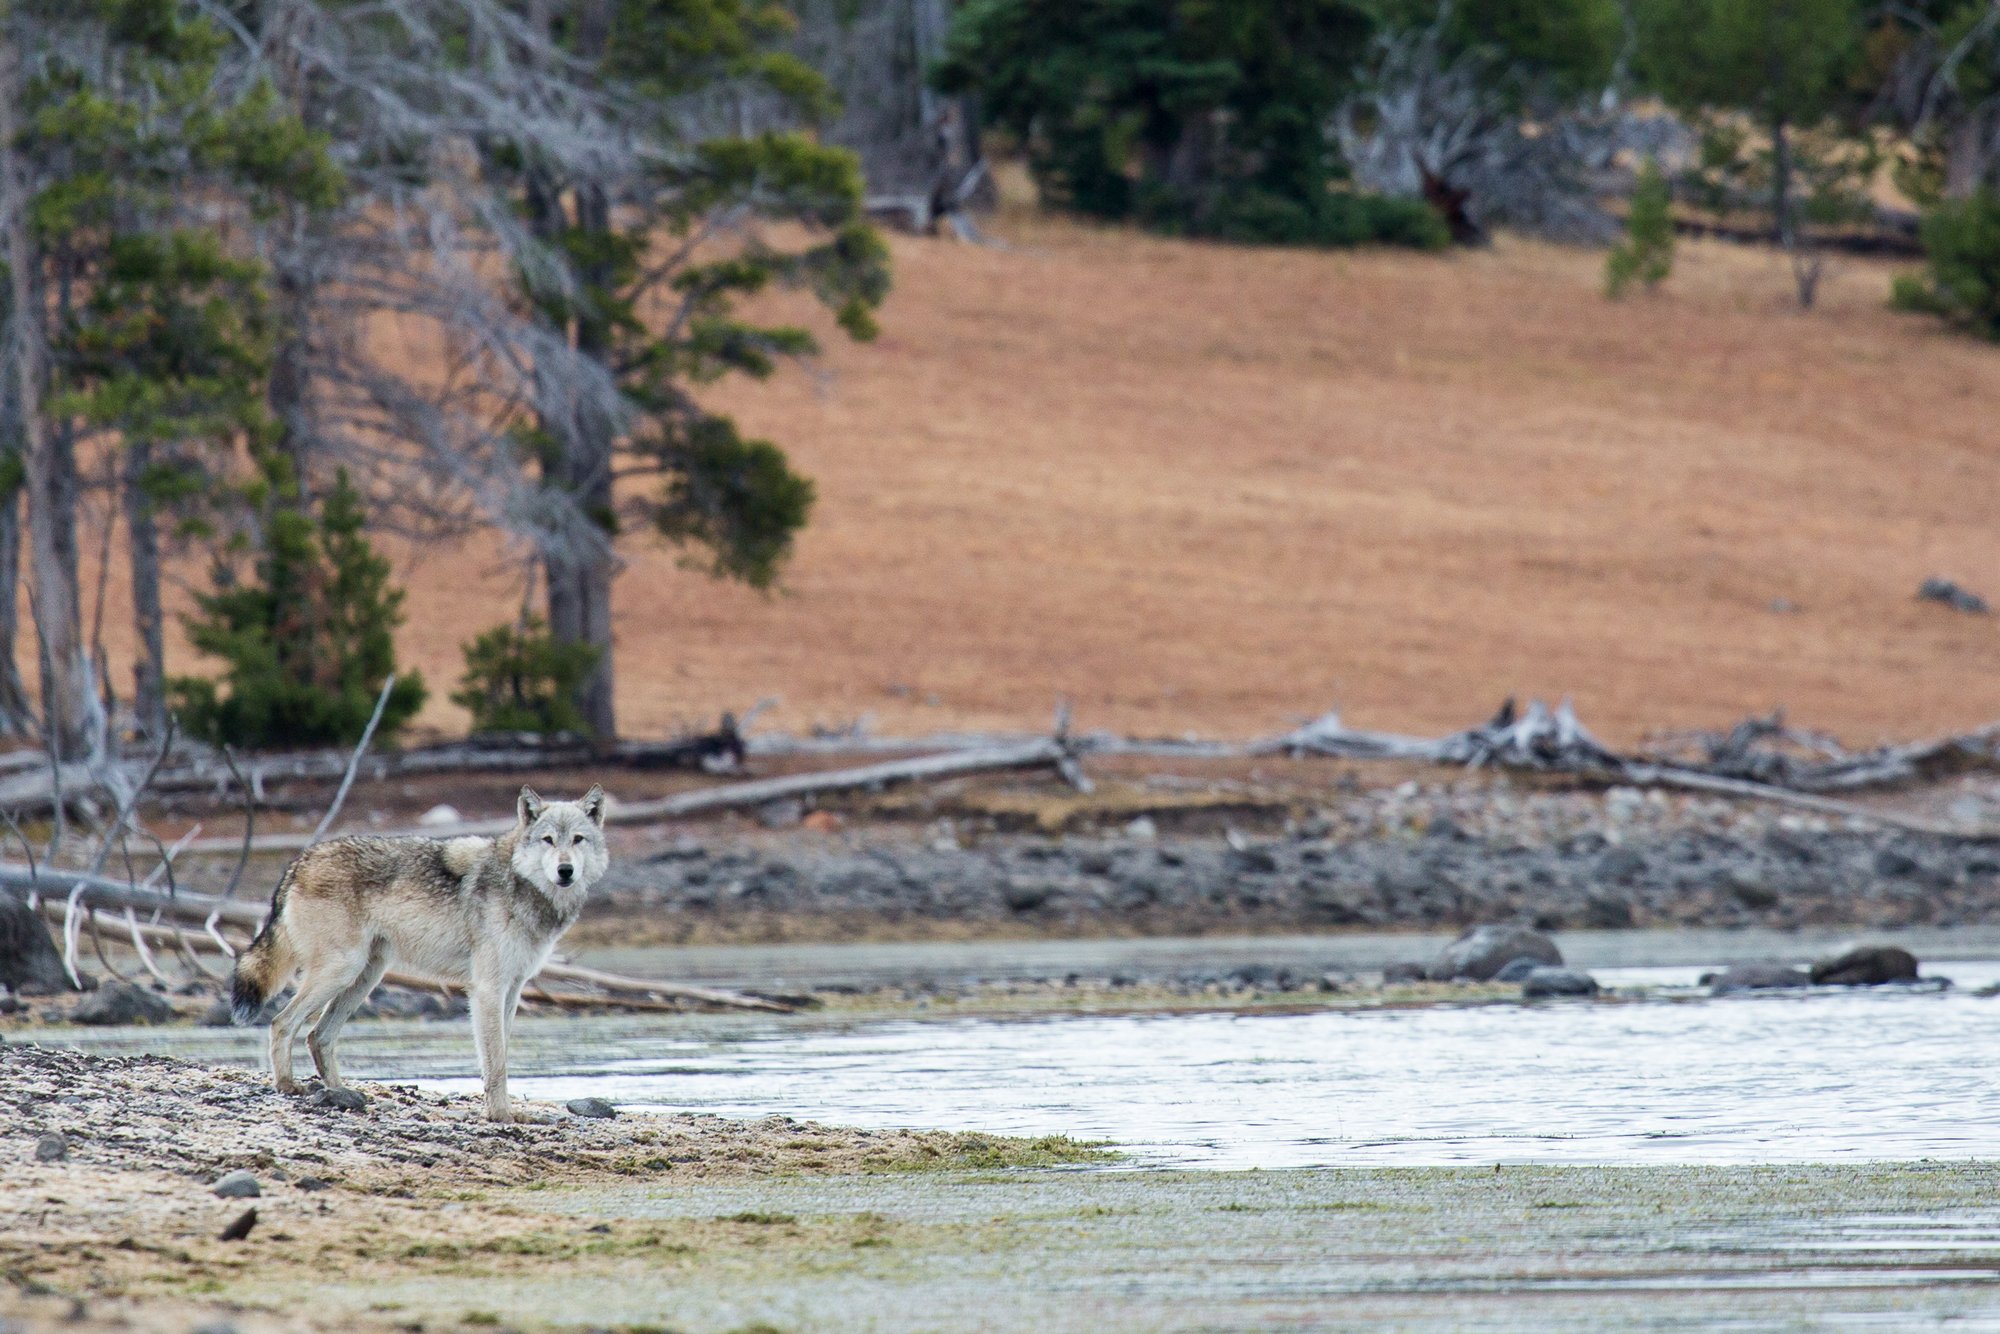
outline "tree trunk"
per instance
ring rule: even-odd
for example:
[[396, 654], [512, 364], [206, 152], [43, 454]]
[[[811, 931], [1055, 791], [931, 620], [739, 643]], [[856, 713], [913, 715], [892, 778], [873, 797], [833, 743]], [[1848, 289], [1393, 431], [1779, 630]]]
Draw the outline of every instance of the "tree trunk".
[[1789, 251], [1795, 240], [1791, 201], [1792, 163], [1787, 121], [1779, 116], [1772, 123], [1773, 157], [1772, 200], [1774, 237], [1780, 246]]
[[86, 751], [91, 711], [90, 674], [82, 640], [75, 540], [76, 471], [72, 443], [65, 432], [51, 429], [41, 413], [47, 362], [44, 298], [38, 278], [41, 269], [25, 215], [32, 185], [18, 149], [19, 47], [10, 34], [0, 34], [0, 227], [4, 227], [9, 283], [10, 334], [6, 367], [20, 428], [30, 530], [31, 601], [42, 649], [45, 744], [58, 759], [79, 757]]
[[[615, 423], [588, 404], [579, 408], [572, 432], [564, 433], [560, 457], [545, 464], [545, 475], [568, 493], [594, 530], [590, 538], [544, 556], [550, 628], [558, 642], [587, 644], [597, 651], [594, 666], [578, 687], [575, 704], [596, 741], [608, 743], [616, 739], [611, 591], [617, 561], [610, 547], [615, 528], [613, 478]], [[574, 322], [575, 347], [583, 355], [603, 365], [612, 357], [612, 332], [608, 320], [588, 306], [593, 293], [608, 293], [616, 280], [608, 262], [583, 265], [584, 303]], [[600, 58], [609, 43], [611, 10], [608, 0], [578, 0], [573, 11], [575, 51], [584, 60]], [[575, 189], [576, 229], [583, 235], [610, 233], [613, 223], [609, 198], [598, 183], [582, 182]], [[560, 219], [560, 205], [553, 199], [537, 199], [531, 183], [529, 215], [543, 226]]]
[[1996, 183], [1996, 167], [2000, 167], [2000, 98], [1990, 98], [1966, 109], [1949, 127], [1946, 137], [1944, 194], [1950, 199], [1968, 198], [1983, 188], [1992, 188]]
[[21, 489], [17, 486], [9, 489], [0, 503], [0, 728], [12, 735], [24, 737], [33, 734], [32, 710], [18, 664], [20, 555], [21, 545]]
[[140, 440], [127, 445], [123, 485], [130, 553], [133, 608], [139, 651], [134, 667], [135, 684], [134, 703], [139, 724], [148, 738], [164, 736], [166, 719], [160, 553], [155, 512], [142, 484], [153, 459], [151, 445]]
[[[616, 561], [610, 545], [614, 526], [613, 461], [614, 423], [601, 412], [584, 409], [563, 461], [563, 482], [588, 520], [601, 531], [601, 541], [578, 547], [571, 558], [558, 565], [549, 566], [550, 622], [560, 640], [588, 644], [597, 651], [596, 662], [579, 687], [576, 701], [586, 723], [597, 739], [606, 743], [616, 738], [611, 602], [611, 587]], [[585, 233], [609, 231], [612, 224], [609, 201], [602, 189], [586, 185], [577, 191], [577, 227]], [[601, 363], [611, 358], [611, 332], [605, 319], [588, 313], [577, 321], [577, 348], [583, 355]], [[614, 277], [592, 266], [583, 273], [588, 290], [607, 290]]]

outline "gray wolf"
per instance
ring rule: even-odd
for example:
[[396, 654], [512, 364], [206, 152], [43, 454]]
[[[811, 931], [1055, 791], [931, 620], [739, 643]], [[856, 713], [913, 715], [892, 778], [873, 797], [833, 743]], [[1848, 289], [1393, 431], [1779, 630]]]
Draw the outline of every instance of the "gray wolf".
[[312, 1022], [306, 1045], [327, 1088], [342, 1088], [334, 1047], [341, 1029], [392, 965], [467, 985], [489, 1120], [516, 1121], [507, 1092], [507, 1040], [522, 988], [539, 971], [560, 936], [578, 917], [590, 887], [607, 871], [604, 792], [595, 785], [580, 802], [546, 802], [525, 786], [519, 795], [515, 828], [498, 838], [345, 837], [311, 847], [291, 864], [276, 889], [269, 918], [236, 962], [232, 982], [232, 1009], [237, 1024], [251, 1023], [265, 1000], [296, 975], [296, 992], [271, 1023], [270, 1050], [275, 1085], [282, 1093], [304, 1092], [292, 1071], [292, 1048], [300, 1027]]

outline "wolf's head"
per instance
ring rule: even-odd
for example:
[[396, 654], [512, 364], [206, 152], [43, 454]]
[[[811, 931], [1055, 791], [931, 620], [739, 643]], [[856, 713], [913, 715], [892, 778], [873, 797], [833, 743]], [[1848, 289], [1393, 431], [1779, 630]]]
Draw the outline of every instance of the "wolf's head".
[[544, 801], [531, 788], [523, 787], [517, 803], [517, 827], [521, 831], [512, 856], [512, 870], [546, 893], [558, 890], [587, 890], [609, 867], [603, 828], [606, 798], [601, 786], [595, 786], [579, 801]]

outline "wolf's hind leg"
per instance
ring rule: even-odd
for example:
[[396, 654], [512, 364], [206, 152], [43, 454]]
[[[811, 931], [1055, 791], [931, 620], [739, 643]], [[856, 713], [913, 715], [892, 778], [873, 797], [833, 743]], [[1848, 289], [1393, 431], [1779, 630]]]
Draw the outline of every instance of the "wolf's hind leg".
[[296, 1094], [304, 1090], [292, 1074], [292, 1049], [300, 1028], [309, 1020], [316, 1018], [350, 985], [368, 964], [369, 954], [364, 949], [317, 958], [297, 979], [294, 996], [272, 1021], [270, 1050], [275, 1084], [280, 1092]]
[[360, 974], [330, 1002], [307, 1036], [307, 1047], [326, 1087], [332, 1089], [345, 1087], [339, 1073], [335, 1047], [342, 1028], [378, 985], [388, 965], [388, 950], [383, 943], [377, 942]]

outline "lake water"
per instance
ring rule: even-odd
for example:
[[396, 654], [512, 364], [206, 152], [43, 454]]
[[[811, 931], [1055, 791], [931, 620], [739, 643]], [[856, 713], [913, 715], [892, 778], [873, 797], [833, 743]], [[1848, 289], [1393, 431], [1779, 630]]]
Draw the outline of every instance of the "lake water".
[[[1145, 1165], [1220, 1169], [1546, 1162], [1626, 1164], [1887, 1161], [2000, 1157], [2000, 1002], [1969, 993], [2000, 976], [2000, 964], [1938, 962], [1924, 971], [1956, 978], [1959, 987], [1943, 993], [1878, 990], [1663, 999], [1242, 1016], [1221, 1014], [895, 1023], [856, 1028], [746, 1027], [724, 1037], [635, 1028], [585, 1051], [539, 1049], [517, 1064], [516, 1093], [550, 1102], [600, 1095], [630, 1110], [703, 1110], [737, 1118], [779, 1114], [859, 1127], [913, 1126], [1110, 1140]], [[1603, 970], [1610, 985], [1693, 983], [1695, 968]], [[476, 1090], [473, 1078], [429, 1078], [430, 1087]], [[377, 1073], [359, 1050], [349, 1066], [364, 1076]]]

